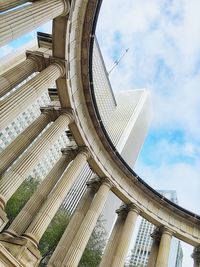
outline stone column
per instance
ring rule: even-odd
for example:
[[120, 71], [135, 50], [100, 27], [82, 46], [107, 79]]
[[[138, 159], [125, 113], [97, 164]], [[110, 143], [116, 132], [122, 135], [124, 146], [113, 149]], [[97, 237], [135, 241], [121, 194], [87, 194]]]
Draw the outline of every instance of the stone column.
[[8, 234], [13, 236], [22, 235], [26, 230], [33, 220], [34, 218], [41, 208], [43, 204], [46, 200], [48, 196], [61, 177], [68, 166], [69, 163], [73, 160], [77, 153], [77, 150], [74, 150], [70, 148], [66, 148], [68, 149], [62, 149], [62, 155], [61, 157], [44, 179], [39, 186], [35, 192], [20, 212], [9, 227], [4, 233], [8, 233]]
[[161, 237], [160, 232], [158, 228], [156, 228], [151, 235], [152, 239], [153, 237], [153, 242], [151, 247], [151, 251], [149, 257], [147, 267], [154, 267], [156, 264], [157, 257], [158, 255], [160, 240]]
[[123, 206], [119, 208], [116, 212], [117, 212], [118, 216], [111, 234], [111, 236], [110, 236], [100, 264], [99, 267], [111, 266], [117, 245], [118, 245], [120, 236], [124, 225], [127, 214], [127, 210], [125, 206], [123, 204]]
[[65, 130], [68, 125], [73, 119], [71, 112], [67, 111], [61, 114], [55, 122], [45, 131], [31, 147], [27, 149], [27, 150], [15, 164], [11, 167], [9, 171], [5, 173], [0, 181], [0, 207], [4, 210], [5, 204], [17, 189], [28, 176], [36, 164], [39, 163], [43, 156]]
[[102, 211], [112, 185], [110, 181], [108, 179], [104, 179], [93, 201], [92, 202], [90, 207], [82, 222], [82, 223], [76, 235], [73, 240], [69, 249], [61, 266], [59, 267], [74, 267], [78, 266], [78, 264], [81, 258], [88, 241], [99, 217]]
[[86, 214], [95, 195], [99, 187], [100, 183], [99, 184], [99, 179], [93, 179], [87, 183], [88, 188], [83, 196], [76, 209], [65, 231], [54, 252], [49, 261], [47, 266], [50, 267], [59, 267], [61, 266], [63, 261], [78, 230]]
[[41, 71], [42, 70], [44, 66], [42, 57], [38, 57], [33, 55], [31, 55], [24, 61], [20, 63], [16, 66], [14, 68], [10, 69], [4, 73], [0, 75], [0, 97], [4, 96], [7, 93], [12, 89], [19, 84], [28, 77], [32, 74], [37, 71]]
[[24, 3], [28, 2], [28, 0], [0, 0], [0, 12], [8, 10], [12, 8], [20, 5]]
[[12, 94], [8, 97], [0, 101], [0, 115], [1, 113], [0, 122], [0, 127], [1, 129], [5, 127], [8, 123], [12, 121], [30, 105], [41, 95], [42, 95], [53, 82], [60, 77], [64, 75], [65, 71], [64, 67], [61, 64], [57, 63], [53, 63], [33, 78]]
[[12, 164], [23, 152], [34, 140], [50, 122], [55, 120], [58, 116], [59, 112], [50, 107], [51, 108], [44, 108], [42, 109], [42, 113], [36, 120], [14, 139], [14, 141], [9, 144], [0, 154], [0, 175], [6, 171]]
[[155, 267], [168, 267], [168, 263], [170, 248], [171, 241], [173, 234], [173, 232], [165, 226], [161, 228], [161, 234], [162, 232], [160, 243], [157, 259]]
[[112, 264], [109, 266], [116, 267], [123, 267], [128, 250], [131, 240], [134, 228], [135, 228], [136, 221], [139, 213], [139, 209], [135, 206], [134, 205], [130, 205], [126, 208], [128, 208], [128, 213], [122, 230], [117, 247], [115, 253]]
[[191, 256], [193, 258], [194, 262], [193, 267], [200, 267], [200, 247], [195, 247]]
[[48, 226], [51, 221], [62, 203], [68, 192], [80, 173], [86, 163], [89, 156], [89, 152], [87, 148], [82, 148], [78, 154], [68, 168], [65, 173], [50, 194], [41, 209], [24, 234], [24, 236], [33, 241], [37, 245]]
[[66, 15], [69, 11], [69, 2], [64, 0], [41, 0], [29, 5], [21, 8], [17, 10], [10, 11], [6, 13], [1, 15], [0, 20], [0, 26], [1, 24], [0, 33], [0, 46], [2, 46], [26, 33], [31, 31], [46, 22], [51, 20], [56, 17], [60, 15]]

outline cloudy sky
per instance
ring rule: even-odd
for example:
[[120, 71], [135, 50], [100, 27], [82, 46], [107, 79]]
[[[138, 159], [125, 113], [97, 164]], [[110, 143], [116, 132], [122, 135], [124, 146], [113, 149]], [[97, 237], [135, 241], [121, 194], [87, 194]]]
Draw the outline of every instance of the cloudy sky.
[[[139, 88], [146, 88], [151, 92], [154, 114], [151, 128], [134, 170], [155, 189], [176, 189], [178, 197], [179, 204], [188, 209], [200, 214], [200, 196], [199, 192], [200, 184], [200, 113], [200, 18], [199, 14], [200, 6], [200, 0], [126, 0], [126, 4], [120, 0], [103, 1], [97, 30], [97, 34], [108, 71], [112, 66], [114, 61], [129, 47], [129, 51], [118, 66], [113, 71], [110, 76], [114, 91], [127, 90]], [[184, 266], [188, 267], [192, 265], [188, 255], [185, 258]], [[187, 250], [186, 254], [191, 253]]]
[[[200, 18], [199, 14], [200, 6], [200, 0], [128, 0], [124, 1], [118, 0], [108, 0], [103, 2], [97, 29], [97, 35], [108, 71], [113, 66], [113, 62], [129, 47], [129, 51], [118, 66], [113, 71], [110, 76], [114, 92], [140, 88], [147, 88], [151, 93], [154, 115], [151, 128], [134, 170], [155, 189], [172, 189], [177, 191], [179, 204], [188, 209], [200, 214], [200, 196], [199, 192], [200, 184], [200, 145], [200, 123], [199, 111], [200, 107]], [[24, 43], [32, 40], [35, 35], [35, 31], [14, 41], [0, 50], [1, 57], [13, 51]], [[191, 250], [184, 247], [184, 267], [193, 266], [190, 258]], [[39, 28], [40, 31], [51, 32], [50, 23]]]

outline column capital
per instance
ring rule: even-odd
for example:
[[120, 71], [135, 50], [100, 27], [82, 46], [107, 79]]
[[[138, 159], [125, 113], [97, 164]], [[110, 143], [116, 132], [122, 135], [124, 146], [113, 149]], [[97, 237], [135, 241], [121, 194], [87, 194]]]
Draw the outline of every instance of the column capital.
[[160, 229], [161, 234], [166, 234], [170, 236], [173, 236], [175, 232], [166, 226], [162, 226], [158, 229]]
[[101, 180], [101, 184], [107, 185], [110, 189], [114, 187], [114, 185], [112, 181], [107, 177], [102, 177]]
[[51, 65], [55, 65], [59, 68], [61, 73], [60, 76], [61, 77], [63, 77], [66, 73], [66, 71], [65, 62], [61, 60], [57, 59], [53, 59], [55, 58], [51, 59]]
[[78, 147], [76, 146], [67, 146], [66, 148], [62, 148], [61, 151], [63, 155], [69, 156], [73, 159], [76, 157], [79, 151], [78, 152]]
[[122, 204], [116, 211], [116, 212], [118, 215], [119, 216], [126, 217], [128, 212], [127, 207], [127, 205], [126, 204]]
[[48, 106], [50, 107], [41, 107], [40, 109], [42, 114], [47, 114], [50, 120], [51, 121], [55, 121], [58, 117], [60, 115], [60, 111], [56, 109], [52, 106]]
[[43, 54], [39, 53], [36, 51], [29, 51], [25, 54], [27, 55], [27, 59], [32, 59], [35, 63], [36, 67], [36, 71], [40, 72], [46, 67], [45, 60]]
[[160, 241], [161, 237], [161, 233], [159, 228], [155, 228], [151, 235], [152, 239], [158, 242]]
[[78, 148], [78, 152], [84, 154], [87, 158], [88, 160], [90, 158], [91, 154], [89, 148], [86, 146], [79, 146]]
[[74, 120], [74, 116], [73, 109], [69, 108], [62, 108], [61, 110], [60, 108], [60, 113], [61, 115], [65, 115], [68, 116], [69, 120], [70, 118], [70, 122], [71, 124]]
[[88, 188], [90, 188], [94, 189], [95, 192], [97, 192], [101, 184], [101, 182], [99, 178], [100, 177], [96, 177], [94, 178], [90, 179], [92, 180], [87, 181], [86, 185], [87, 185]]
[[141, 209], [138, 207], [133, 203], [129, 204], [127, 204], [127, 207], [128, 211], [133, 211], [137, 213], [138, 214], [142, 213], [141, 212]]
[[70, 4], [69, 0], [63, 0], [64, 8], [63, 14], [60, 16], [66, 16], [69, 12], [70, 8]]
[[195, 247], [192, 254], [191, 255], [192, 258], [198, 263], [200, 263], [200, 246], [196, 247]]

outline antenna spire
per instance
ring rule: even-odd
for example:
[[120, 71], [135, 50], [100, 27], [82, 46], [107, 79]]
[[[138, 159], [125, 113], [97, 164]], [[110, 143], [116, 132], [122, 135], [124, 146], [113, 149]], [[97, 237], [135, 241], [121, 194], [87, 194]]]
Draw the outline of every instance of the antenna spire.
[[126, 48], [124, 52], [119, 58], [119, 59], [114, 62], [114, 64], [108, 72], [108, 77], [110, 74], [121, 61], [125, 55], [129, 50], [129, 48], [127, 48], [127, 50]]

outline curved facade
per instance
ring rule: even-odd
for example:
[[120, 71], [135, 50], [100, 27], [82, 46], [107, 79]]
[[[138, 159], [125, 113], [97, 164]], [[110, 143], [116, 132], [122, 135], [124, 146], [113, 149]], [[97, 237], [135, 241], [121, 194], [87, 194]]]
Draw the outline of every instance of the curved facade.
[[[193, 258], [195, 267], [200, 265], [199, 249], [200, 239], [200, 217], [182, 208], [163, 197], [144, 182], [132, 170], [116, 149], [103, 125], [98, 111], [93, 84], [92, 69], [92, 57], [95, 27], [102, 0], [71, 0], [41, 0], [30, 3], [17, 9], [9, 10], [27, 1], [0, 1], [0, 10], [5, 11], [0, 16], [1, 25], [0, 36], [0, 42], [1, 46], [49, 20], [53, 20], [52, 53], [47, 54], [41, 51], [28, 52], [26, 59], [0, 75], [0, 92], [2, 96], [9, 92], [24, 79], [32, 73], [39, 72], [37, 75], [7, 97], [0, 100], [0, 127], [3, 128], [44, 92], [45, 88], [56, 82], [57, 89], [61, 108], [46, 110], [41, 118], [34, 125], [24, 138], [13, 147], [17, 152], [7, 151], [6, 162], [2, 162], [2, 169], [7, 171], [3, 173], [0, 183], [0, 224], [2, 230], [7, 221], [5, 209], [6, 203], [29, 174], [33, 166], [40, 161], [45, 152], [68, 127], [78, 147], [65, 150], [61, 158], [51, 171], [53, 175], [44, 180], [33, 196], [36, 201], [29, 201], [8, 229], [0, 235], [0, 260], [1, 266], [38, 266], [41, 257], [38, 248], [38, 243], [56, 212], [87, 162], [98, 178], [92, 179], [88, 184], [88, 188], [80, 201], [71, 221], [59, 243], [48, 264], [49, 267], [77, 266], [97, 220], [111, 191], [124, 203], [117, 211], [118, 216], [103, 256], [100, 266], [111, 267], [123, 266], [132, 233], [139, 214], [156, 226], [148, 266], [167, 267], [171, 240], [173, 236], [194, 246]], [[34, 139], [35, 134], [39, 136], [34, 144], [26, 150], [24, 143]], [[53, 121], [46, 131], [40, 135], [41, 128]], [[25, 149], [23, 155], [13, 165], [13, 156], [16, 160]]]

